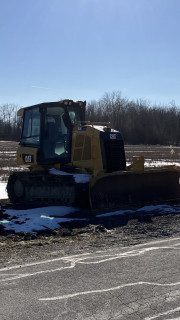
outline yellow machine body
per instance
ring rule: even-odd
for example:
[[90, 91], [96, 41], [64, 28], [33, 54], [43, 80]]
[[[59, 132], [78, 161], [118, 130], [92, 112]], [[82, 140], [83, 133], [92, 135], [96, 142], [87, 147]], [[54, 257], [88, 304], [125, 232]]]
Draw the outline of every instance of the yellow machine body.
[[[71, 159], [71, 161], [66, 165], [77, 167], [92, 174], [96, 175], [104, 172], [100, 141], [100, 133], [102, 130], [106, 130], [109, 123], [92, 123], [88, 122], [88, 124], [84, 125], [82, 130], [82, 126], [74, 126], [72, 133]], [[41, 165], [38, 163], [37, 156], [39, 149], [20, 145], [17, 150], [17, 165], [22, 166], [28, 167], [31, 171], [36, 170], [47, 170], [48, 167], [52, 168], [60, 169], [61, 164], [57, 163], [51, 164], [45, 164]]]

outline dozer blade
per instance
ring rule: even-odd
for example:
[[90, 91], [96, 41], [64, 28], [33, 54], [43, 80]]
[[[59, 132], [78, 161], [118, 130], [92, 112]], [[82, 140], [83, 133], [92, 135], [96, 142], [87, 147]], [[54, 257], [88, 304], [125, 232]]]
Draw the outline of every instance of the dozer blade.
[[91, 207], [94, 209], [112, 209], [119, 208], [123, 205], [132, 204], [130, 205], [143, 204], [158, 203], [168, 201], [174, 201], [180, 199], [179, 175], [179, 171], [174, 169], [169, 170], [165, 169], [157, 170], [159, 169], [152, 169], [142, 172], [114, 172], [91, 180], [90, 195]]

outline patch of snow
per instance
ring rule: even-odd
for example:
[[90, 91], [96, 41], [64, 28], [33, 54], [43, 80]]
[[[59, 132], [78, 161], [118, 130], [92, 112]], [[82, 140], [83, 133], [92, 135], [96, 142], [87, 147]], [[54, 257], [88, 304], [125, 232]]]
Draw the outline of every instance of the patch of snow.
[[[144, 163], [144, 167], [153, 167], [158, 168], [162, 167], [163, 168], [165, 166], [173, 166], [171, 167], [175, 166], [180, 167], [180, 162], [169, 161], [159, 160], [146, 159]], [[132, 162], [128, 161], [126, 162], [127, 166], [132, 164]]]
[[10, 223], [9, 222], [8, 220], [0, 220], [0, 224]]
[[0, 199], [8, 199], [7, 190], [6, 191], [7, 182], [0, 181]]
[[0, 154], [8, 154], [8, 155], [12, 154], [16, 155], [16, 151], [0, 151]]
[[179, 167], [180, 166], [180, 162], [166, 161], [156, 160], [146, 159], [145, 164], [144, 162], [145, 167], [156, 167], [160, 168], [158, 167], [169, 166], [175, 166]]
[[[61, 223], [73, 221], [88, 220], [84, 216], [84, 219], [81, 218], [77, 219], [77, 214], [75, 218], [71, 218], [65, 216], [69, 214], [77, 212], [80, 210], [78, 208], [61, 206], [56, 206], [52, 207], [47, 207], [31, 209], [24, 210], [20, 210], [8, 209], [3, 212], [10, 217], [5, 219], [0, 220], [0, 224], [7, 230], [11, 230], [16, 233], [21, 232], [29, 232], [33, 233], [37, 232], [41, 230], [51, 229], [52, 230], [61, 227]], [[180, 214], [180, 207], [176, 206], [166, 205], [163, 204], [159, 205], [153, 205], [145, 206], [141, 208], [132, 210], [118, 210], [114, 212], [110, 212], [103, 214], [97, 215], [96, 218], [108, 217], [112, 216], [133, 214], [135, 218], [135, 216], [141, 213], [144, 215], [149, 214], [153, 216], [153, 214], [161, 214], [159, 215], [178, 213]]]
[[151, 213], [153, 216], [153, 212], [156, 213], [163, 214], [180, 213], [180, 207], [176, 206], [176, 207], [169, 205], [159, 204], [161, 205], [151, 205], [145, 206], [141, 208], [132, 210], [119, 210], [114, 212], [110, 212], [103, 214], [98, 215], [95, 217], [107, 217], [117, 215], [126, 215], [130, 213], [137, 214], [142, 212], [143, 213]]
[[72, 174], [62, 171], [58, 170], [54, 168], [50, 169], [49, 168], [49, 172], [50, 174], [59, 175], [72, 175]]
[[90, 175], [88, 174], [79, 174], [77, 173], [73, 174], [62, 171], [61, 171], [53, 168], [49, 170], [49, 173], [56, 175], [69, 175], [73, 176], [76, 183], [88, 183], [90, 179]]
[[[106, 129], [106, 128], [110, 126], [110, 125], [107, 124], [105, 125], [98, 124], [100, 125], [96, 124], [96, 125], [91, 124], [87, 126], [92, 127], [96, 129], [97, 130], [104, 132]], [[111, 132], [109, 133], [113, 132], [111, 133], [118, 133], [118, 131], [114, 129], [111, 128]]]
[[6, 171], [10, 171], [8, 172], [15, 171], [19, 171], [22, 169], [19, 167], [1, 167], [1, 170]]
[[6, 220], [0, 220], [0, 224], [4, 226], [5, 230], [11, 230], [16, 233], [21, 232], [29, 232], [33, 233], [41, 230], [50, 229], [52, 230], [58, 228], [60, 223], [68, 221], [76, 220], [78, 219], [67, 218], [63, 217], [71, 213], [76, 212], [80, 209], [77, 208], [61, 206], [56, 207], [49, 207], [37, 208], [33, 209], [21, 210], [7, 209], [4, 213], [9, 215], [9, 220], [5, 219]]
[[121, 215], [125, 215], [129, 213], [133, 213], [136, 211], [132, 210], [117, 210], [119, 211], [109, 212], [104, 214], [96, 215], [97, 218], [106, 217]]
[[74, 178], [76, 183], [88, 183], [90, 179], [90, 175], [88, 174], [73, 174]]

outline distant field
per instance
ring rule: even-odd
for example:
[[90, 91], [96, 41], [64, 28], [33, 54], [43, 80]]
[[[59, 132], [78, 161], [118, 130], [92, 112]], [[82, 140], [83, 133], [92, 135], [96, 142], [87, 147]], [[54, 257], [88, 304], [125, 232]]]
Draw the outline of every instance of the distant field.
[[13, 141], [0, 141], [0, 173], [1, 179], [6, 177], [6, 175], [9, 175], [11, 171], [15, 170], [17, 168], [16, 161], [16, 153], [18, 145], [18, 143]]
[[154, 145], [156, 146], [148, 145], [126, 145], [125, 147], [126, 157], [128, 161], [132, 159], [133, 156], [139, 156], [143, 155], [147, 160], [149, 159], [158, 161], [163, 160], [174, 162], [180, 162], [180, 147], [168, 146], [164, 146]]
[[[180, 147], [166, 146], [157, 146], [132, 145], [125, 145], [126, 158], [128, 163], [132, 161], [132, 156], [144, 156], [147, 165], [159, 165], [159, 162], [170, 164], [173, 164], [180, 165]], [[0, 141], [0, 176], [1, 180], [7, 178], [11, 172], [18, 169], [16, 163], [16, 151], [18, 146], [18, 142], [6, 141]]]

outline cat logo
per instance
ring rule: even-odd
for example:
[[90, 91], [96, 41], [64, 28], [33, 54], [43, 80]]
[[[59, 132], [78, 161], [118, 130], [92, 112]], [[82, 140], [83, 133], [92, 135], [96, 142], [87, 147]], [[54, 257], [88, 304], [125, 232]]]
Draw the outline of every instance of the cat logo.
[[116, 134], [110, 134], [110, 139], [116, 139]]
[[31, 155], [23, 154], [23, 157], [24, 163], [32, 163], [33, 161], [33, 155]]
[[78, 127], [78, 131], [86, 131], [86, 127]]

